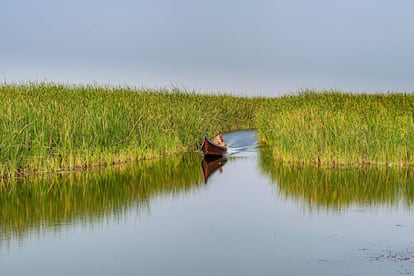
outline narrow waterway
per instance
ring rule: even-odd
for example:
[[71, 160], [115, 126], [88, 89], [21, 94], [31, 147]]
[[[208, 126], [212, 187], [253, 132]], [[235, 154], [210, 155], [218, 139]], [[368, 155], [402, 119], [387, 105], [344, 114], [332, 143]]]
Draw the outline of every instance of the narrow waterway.
[[[201, 155], [195, 154], [157, 162], [102, 169], [79, 174], [64, 174], [26, 182], [14, 187], [3, 187], [0, 192], [0, 275], [204, 275], [414, 275], [414, 224], [413, 215], [414, 189], [413, 172], [409, 170], [372, 168], [319, 170], [315, 168], [284, 166], [273, 161], [265, 150], [257, 147], [257, 132], [250, 130], [230, 133], [223, 135], [230, 146], [228, 156], [214, 165], [210, 159], [207, 165]], [[210, 171], [207, 178], [205, 172], [207, 167]]]

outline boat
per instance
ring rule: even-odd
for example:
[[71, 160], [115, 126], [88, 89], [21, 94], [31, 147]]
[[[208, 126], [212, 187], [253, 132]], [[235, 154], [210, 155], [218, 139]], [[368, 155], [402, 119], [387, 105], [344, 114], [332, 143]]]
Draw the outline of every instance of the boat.
[[227, 162], [227, 158], [218, 156], [205, 156], [202, 161], [202, 168], [204, 176], [205, 182], [206, 184], [208, 179], [216, 170], [222, 171], [222, 166]]
[[209, 139], [208, 139], [207, 135], [205, 135], [203, 144], [202, 145], [202, 151], [205, 157], [206, 156], [223, 156], [227, 151], [227, 147], [218, 145]]

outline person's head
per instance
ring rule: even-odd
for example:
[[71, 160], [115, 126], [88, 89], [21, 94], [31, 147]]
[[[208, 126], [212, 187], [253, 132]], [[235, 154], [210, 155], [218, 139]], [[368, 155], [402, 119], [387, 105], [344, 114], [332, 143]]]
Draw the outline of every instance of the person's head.
[[222, 133], [222, 132], [219, 132], [218, 134], [221, 138], [223, 134]]

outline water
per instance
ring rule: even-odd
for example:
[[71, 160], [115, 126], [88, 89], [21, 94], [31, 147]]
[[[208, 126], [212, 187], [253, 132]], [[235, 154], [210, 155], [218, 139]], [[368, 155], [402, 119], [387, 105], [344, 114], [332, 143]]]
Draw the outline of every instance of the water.
[[205, 180], [202, 171], [202, 156], [190, 155], [157, 163], [138, 164], [74, 175], [51, 176], [34, 184], [27, 183], [15, 188], [3, 188], [0, 193], [0, 275], [8, 275], [408, 275], [414, 274], [414, 254], [412, 208], [414, 196], [410, 171], [368, 169], [363, 171], [347, 170], [319, 171], [313, 168], [286, 167], [270, 160], [265, 150], [257, 148], [257, 135], [255, 131], [243, 131], [223, 135], [230, 146], [226, 161]]

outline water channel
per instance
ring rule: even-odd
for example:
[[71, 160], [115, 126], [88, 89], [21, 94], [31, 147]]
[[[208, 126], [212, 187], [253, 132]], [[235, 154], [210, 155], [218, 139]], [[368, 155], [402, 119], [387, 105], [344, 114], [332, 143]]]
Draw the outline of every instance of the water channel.
[[40, 179], [28, 179], [16, 186], [0, 188], [0, 275], [178, 275], [216, 275], [414, 275], [414, 226], [413, 213], [414, 191], [414, 172], [410, 169], [389, 168], [331, 169], [320, 170], [314, 167], [288, 166], [273, 161], [266, 150], [257, 146], [257, 133], [252, 130], [229, 133], [223, 136], [231, 146], [225, 159], [206, 162], [200, 154], [190, 154], [157, 162], [149, 162], [68, 174], [51, 175]]

